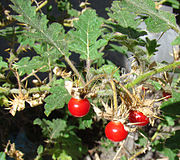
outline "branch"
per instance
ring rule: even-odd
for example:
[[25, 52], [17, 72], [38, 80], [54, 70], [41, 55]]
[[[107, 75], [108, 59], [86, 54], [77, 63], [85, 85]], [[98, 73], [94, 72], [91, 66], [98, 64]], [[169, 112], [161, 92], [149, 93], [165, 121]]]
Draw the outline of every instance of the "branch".
[[[50, 89], [50, 87], [46, 85], [43, 85], [39, 87], [35, 87], [27, 89], [21, 89], [21, 90], [23, 94], [30, 93], [30, 94], [33, 93], [42, 92], [51, 90]], [[11, 94], [18, 94], [19, 93], [19, 89], [15, 88], [12, 88], [14, 89], [0, 87], [0, 93], [2, 93], [6, 95]]]
[[161, 72], [168, 71], [168, 70], [176, 68], [178, 66], [180, 66], [180, 61], [177, 61], [173, 63], [159, 68], [157, 68], [151, 71], [145, 73], [139, 76], [134, 80], [130, 83], [129, 83], [124, 86], [128, 89], [133, 87], [137, 84], [147, 79], [153, 75]]

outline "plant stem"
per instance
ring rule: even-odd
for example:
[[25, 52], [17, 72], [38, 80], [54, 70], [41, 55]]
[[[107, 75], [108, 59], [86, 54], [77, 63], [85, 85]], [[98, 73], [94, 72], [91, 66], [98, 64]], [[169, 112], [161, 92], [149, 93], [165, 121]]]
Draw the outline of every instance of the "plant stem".
[[124, 146], [125, 140], [120, 144], [120, 147], [116, 153], [116, 154], [113, 159], [113, 160], [117, 160], [119, 154]]
[[128, 89], [133, 87], [137, 84], [145, 80], [155, 74], [162, 72], [167, 71], [176, 67], [180, 65], [180, 61], [177, 61], [173, 63], [159, 68], [157, 68], [151, 71], [145, 73], [139, 76], [134, 80], [130, 83], [129, 83], [124, 86]]
[[[39, 87], [34, 87], [27, 90], [25, 89], [21, 89], [21, 90], [23, 94], [30, 93], [30, 94], [33, 93], [42, 92], [51, 90], [50, 89], [50, 87], [46, 85], [43, 85]], [[0, 87], [0, 93], [3, 93], [7, 95], [11, 93], [12, 94], [18, 94], [19, 93], [19, 89], [15, 88], [12, 89]]]
[[151, 140], [152, 143], [158, 135], [161, 128], [162, 127], [161, 124], [159, 124], [156, 131], [152, 137]]
[[45, 1], [39, 5], [38, 6], [36, 9], [36, 12], [45, 6], [48, 2], [48, 0]]
[[116, 117], [117, 114], [117, 110], [118, 106], [117, 99], [117, 93], [115, 84], [113, 80], [110, 80], [109, 82], [111, 85], [113, 92], [113, 97], [114, 107], [114, 111]]
[[85, 85], [85, 81], [84, 80], [76, 68], [68, 57], [64, 55], [64, 58], [65, 60], [68, 64], [72, 70], [73, 70], [77, 77], [79, 77], [79, 78], [83, 85]]

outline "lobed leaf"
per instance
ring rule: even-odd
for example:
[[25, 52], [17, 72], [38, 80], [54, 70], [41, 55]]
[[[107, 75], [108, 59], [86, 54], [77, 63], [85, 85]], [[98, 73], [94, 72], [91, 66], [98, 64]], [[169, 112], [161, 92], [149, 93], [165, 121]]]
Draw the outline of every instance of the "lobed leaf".
[[49, 115], [53, 110], [63, 108], [66, 102], [67, 104], [70, 98], [70, 96], [66, 89], [64, 87], [64, 80], [61, 79], [56, 81], [59, 83], [55, 83], [57, 84], [53, 86], [50, 90], [51, 94], [47, 97], [45, 99], [46, 105], [45, 103], [44, 109], [45, 107], [45, 112], [43, 112], [47, 115], [45, 116], [49, 116]]
[[[113, 17], [117, 17], [118, 15], [122, 17], [121, 20], [126, 18], [126, 21], [124, 22], [127, 22], [126, 26], [130, 26], [131, 21], [132, 22], [136, 24], [137, 18], [139, 18], [138, 16], [142, 17], [141, 16], [146, 18], [145, 21], [148, 31], [153, 32], [159, 32], [163, 31], [164, 32], [171, 28], [178, 32], [179, 32], [179, 30], [176, 23], [175, 15], [165, 11], [158, 10], [155, 8], [155, 4], [153, 0], [124, 0], [120, 1], [113, 1], [114, 5], [116, 5], [116, 9], [112, 7], [112, 9], [115, 13]], [[131, 14], [133, 16], [128, 16], [124, 14], [126, 12], [130, 12], [127, 14]], [[135, 19], [135, 15], [137, 15], [136, 17]], [[122, 22], [119, 23], [122, 24]], [[134, 27], [136, 26], [131, 26]]]
[[[31, 59], [33, 60], [30, 60], [30, 57], [23, 57], [21, 60], [14, 64], [14, 68], [15, 67], [17, 68], [20, 75], [20, 76], [25, 74], [29, 74], [35, 70], [40, 68], [44, 65], [47, 65], [47, 63], [44, 63], [41, 58], [40, 56], [36, 56]], [[45, 70], [44, 68], [43, 71], [47, 71], [47, 66]]]
[[31, 5], [31, 1], [17, 0], [11, 0], [13, 4], [12, 6], [11, 4], [11, 8], [19, 14], [13, 17], [17, 19], [17, 20], [28, 25], [29, 27], [30, 25], [33, 29], [26, 33], [28, 37], [33, 38], [37, 40], [40, 40], [49, 44], [54, 47], [58, 50], [59, 56], [61, 55], [65, 55], [67, 51], [67, 49], [64, 38], [65, 37], [64, 30], [64, 29], [61, 24], [55, 23], [48, 25], [48, 21], [49, 22], [46, 16], [42, 12], [41, 14], [37, 12], [36, 11], [36, 7], [32, 6]]
[[88, 10], [84, 11], [82, 15], [80, 16], [78, 21], [74, 22], [75, 31], [72, 30], [67, 33], [71, 36], [70, 37], [69, 48], [70, 50], [80, 54], [80, 58], [83, 59], [95, 60], [96, 59], [101, 58], [102, 55], [103, 54], [98, 52], [98, 49], [106, 45], [107, 44], [107, 40], [103, 39], [100, 39], [101, 33], [102, 35], [101, 30], [100, 28], [103, 22], [99, 17], [98, 18], [95, 11], [91, 9], [86, 9]]
[[54, 119], [51, 121], [43, 119], [41, 121], [38, 117], [36, 120], [35, 118], [34, 124], [39, 125], [42, 129], [43, 134], [46, 136], [51, 139], [55, 139], [59, 137], [60, 135], [61, 137], [61, 132], [65, 131], [67, 124], [66, 126], [66, 121], [61, 119]]

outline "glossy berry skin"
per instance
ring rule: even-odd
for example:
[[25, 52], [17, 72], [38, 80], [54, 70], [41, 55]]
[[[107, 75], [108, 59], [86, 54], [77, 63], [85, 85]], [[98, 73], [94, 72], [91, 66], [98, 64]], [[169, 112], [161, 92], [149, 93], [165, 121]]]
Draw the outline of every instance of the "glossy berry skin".
[[90, 103], [88, 99], [79, 99], [71, 98], [68, 104], [68, 109], [71, 114], [76, 117], [82, 117], [86, 115], [89, 111], [90, 107]]
[[105, 134], [108, 139], [114, 142], [118, 142], [123, 140], [127, 137], [128, 133], [124, 128], [124, 126], [121, 122], [115, 121], [111, 121], [106, 125], [105, 130]]
[[170, 93], [163, 91], [163, 97], [166, 97], [166, 99], [172, 98], [172, 95]]
[[148, 124], [149, 122], [149, 118], [143, 114], [143, 113], [139, 111], [131, 110], [129, 113], [129, 121], [132, 123], [138, 123], [134, 125], [143, 126], [144, 126]]

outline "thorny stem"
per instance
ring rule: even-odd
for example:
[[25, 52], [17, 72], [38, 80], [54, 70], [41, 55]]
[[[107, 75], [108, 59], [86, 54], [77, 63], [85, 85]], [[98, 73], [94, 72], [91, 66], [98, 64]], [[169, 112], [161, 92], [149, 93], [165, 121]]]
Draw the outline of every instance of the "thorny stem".
[[151, 71], [145, 73], [137, 77], [136, 79], [129, 83], [124, 86], [124, 87], [128, 89], [133, 87], [137, 84], [145, 80], [155, 74], [165, 71], [167, 71], [180, 65], [180, 61], [177, 61], [173, 63], [159, 68], [157, 68]]
[[[25, 89], [21, 89], [21, 91], [23, 94], [30, 93], [30, 94], [33, 93], [42, 92], [51, 90], [50, 89], [50, 87], [46, 85], [43, 85], [39, 87], [34, 87], [27, 90]], [[2, 92], [7, 95], [10, 93], [13, 94], [18, 94], [19, 93], [19, 89], [14, 89], [16, 88], [13, 89], [0, 87], [0, 92]]]
[[115, 84], [113, 80], [110, 80], [109, 82], [111, 85], [113, 92], [113, 97], [114, 107], [114, 111], [116, 117], [117, 114], [118, 103], [117, 100], [117, 92]]

